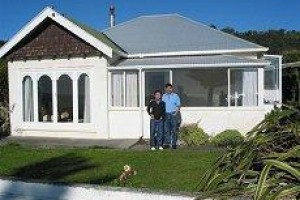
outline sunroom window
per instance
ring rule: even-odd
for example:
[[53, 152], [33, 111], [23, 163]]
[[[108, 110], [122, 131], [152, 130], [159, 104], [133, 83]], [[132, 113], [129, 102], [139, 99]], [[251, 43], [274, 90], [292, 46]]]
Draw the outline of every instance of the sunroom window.
[[49, 76], [45, 75], [41, 77], [40, 76], [38, 83], [38, 105], [39, 121], [42, 122], [49, 122], [53, 121], [53, 117], [52, 98], [52, 81]]
[[227, 73], [227, 69], [176, 69], [172, 71], [173, 77], [173, 81], [175, 88], [175, 92], [179, 95], [181, 99], [181, 103], [183, 107], [218, 107], [227, 106], [228, 82]]
[[120, 72], [112, 72], [111, 79], [111, 105], [114, 107], [138, 107], [139, 105], [139, 86], [138, 81], [139, 83], [138, 75], [138, 71], [124, 71]]
[[57, 108], [58, 118], [58, 122], [72, 122], [73, 120], [73, 88], [72, 79], [67, 75], [61, 75], [58, 80], [57, 83]]
[[23, 90], [22, 92], [23, 94], [23, 121], [27, 122], [31, 122], [34, 121], [34, 105], [33, 88], [33, 82], [30, 76], [27, 76], [23, 78], [22, 86]]
[[258, 104], [258, 70], [256, 69], [230, 69], [230, 100], [231, 106], [257, 106]]

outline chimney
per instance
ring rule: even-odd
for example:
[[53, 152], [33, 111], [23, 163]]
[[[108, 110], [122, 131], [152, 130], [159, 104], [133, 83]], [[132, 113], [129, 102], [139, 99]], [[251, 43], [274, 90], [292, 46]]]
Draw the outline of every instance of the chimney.
[[109, 9], [110, 24], [110, 28], [111, 27], [115, 26], [115, 6], [113, 5], [111, 5]]

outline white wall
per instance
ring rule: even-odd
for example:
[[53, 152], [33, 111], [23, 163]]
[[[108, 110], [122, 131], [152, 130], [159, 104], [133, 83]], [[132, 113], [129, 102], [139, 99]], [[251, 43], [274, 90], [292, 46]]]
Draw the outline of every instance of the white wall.
[[[203, 128], [205, 132], [212, 136], [217, 134], [226, 129], [235, 129], [239, 130], [242, 134], [246, 134], [248, 132], [256, 125], [264, 119], [266, 113], [270, 111], [270, 109], [261, 108], [257, 107], [228, 107], [222, 107], [218, 108], [181, 108], [182, 120], [182, 125], [186, 124], [195, 123], [199, 122], [199, 127]], [[150, 138], [150, 118], [146, 112], [144, 112], [144, 138]]]
[[129, 109], [123, 108], [119, 108], [121, 109], [114, 108], [109, 111], [109, 138], [131, 138], [136, 139], [142, 136], [142, 120], [141, 113], [139, 109], [140, 108], [127, 108]]
[[[60, 137], [89, 138], [108, 138], [107, 103], [107, 60], [102, 57], [91, 57], [85, 59], [81, 58], [59, 59], [54, 60], [50, 59], [38, 61], [17, 61], [8, 63], [9, 75], [9, 84], [10, 106], [12, 110], [11, 117], [11, 129], [12, 135]], [[91, 123], [86, 124], [76, 123], [65, 124], [55, 123], [31, 122], [24, 123], [22, 119], [22, 80], [24, 76], [31, 75], [36, 81], [42, 75], [47, 74], [51, 76], [54, 80], [64, 73], [66, 73], [74, 76], [78, 76], [82, 73], [86, 73], [90, 76], [91, 98]]]

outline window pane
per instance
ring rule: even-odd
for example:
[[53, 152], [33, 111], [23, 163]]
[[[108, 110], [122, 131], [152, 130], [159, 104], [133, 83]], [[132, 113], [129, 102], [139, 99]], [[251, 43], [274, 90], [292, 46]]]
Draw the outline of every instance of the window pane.
[[278, 89], [279, 83], [279, 61], [281, 61], [277, 58], [267, 58], [271, 63], [271, 65], [266, 67], [265, 69], [264, 76], [264, 88], [267, 90], [274, 90]]
[[164, 91], [164, 87], [166, 83], [170, 82], [169, 73], [168, 71], [164, 71], [162, 72], [145, 72], [145, 105], [148, 105], [149, 101], [153, 98], [153, 94], [155, 90], [159, 90]]
[[73, 87], [71, 78], [67, 75], [61, 75], [57, 82], [57, 95], [58, 111], [57, 109], [58, 115], [58, 122], [72, 122], [73, 120]]
[[112, 76], [111, 90], [112, 94], [111, 93], [112, 106], [124, 106], [124, 93], [123, 89], [124, 85], [123, 79], [124, 77], [124, 73], [122, 72], [114, 72], [113, 71]]
[[78, 122], [81, 123], [89, 123], [90, 121], [90, 82], [89, 77], [85, 74], [83, 74], [79, 77], [78, 82]]
[[38, 82], [38, 105], [39, 117], [39, 121], [44, 122], [51, 122], [53, 119], [52, 100], [52, 80], [47, 76], [45, 75], [41, 77]]
[[175, 91], [181, 99], [181, 103], [183, 107], [212, 107], [227, 106], [228, 81], [227, 80], [227, 69], [177, 69], [173, 71], [173, 83], [175, 87]]
[[231, 96], [231, 106], [257, 106], [258, 104], [258, 73], [257, 69], [231, 69], [230, 72], [230, 78], [231, 82], [230, 86]]
[[126, 72], [126, 91], [125, 89], [126, 95], [126, 106], [129, 107], [138, 107], [139, 101], [139, 97], [138, 92], [139, 94], [138, 79], [138, 73], [136, 72]]
[[32, 122], [34, 119], [34, 107], [33, 90], [33, 82], [31, 78], [32, 77], [27, 76], [25, 77], [24, 77], [22, 85], [23, 89], [23, 121], [28, 122]]

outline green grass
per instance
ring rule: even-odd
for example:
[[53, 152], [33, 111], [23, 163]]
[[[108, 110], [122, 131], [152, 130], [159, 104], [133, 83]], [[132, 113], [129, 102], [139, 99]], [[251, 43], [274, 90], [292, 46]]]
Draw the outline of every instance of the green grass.
[[84, 183], [117, 186], [117, 179], [125, 164], [132, 166], [137, 172], [136, 176], [131, 177], [126, 187], [147, 188], [154, 190], [177, 191], [193, 192], [200, 180], [204, 172], [212, 166], [213, 162], [217, 159], [221, 152], [206, 152], [194, 150], [182, 150], [157, 152], [125, 150], [101, 149], [94, 148], [90, 149], [73, 149], [55, 148], [51, 149], [41, 148], [33, 148], [14, 145], [0, 146], [0, 176], [5, 177], [14, 177], [27, 180], [32, 180], [44, 182], [55, 182], [71, 184], [78, 183]]

